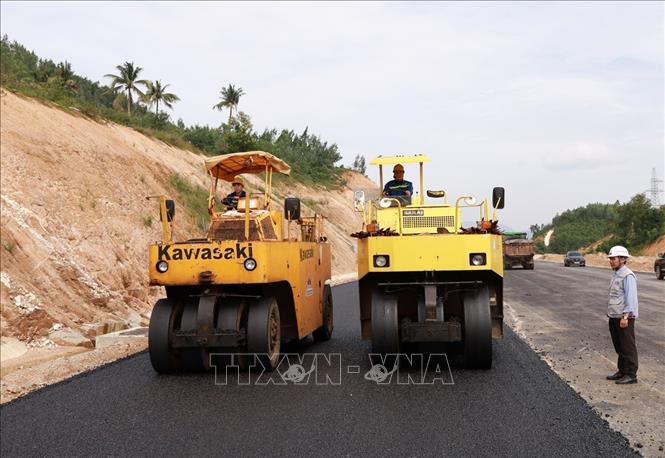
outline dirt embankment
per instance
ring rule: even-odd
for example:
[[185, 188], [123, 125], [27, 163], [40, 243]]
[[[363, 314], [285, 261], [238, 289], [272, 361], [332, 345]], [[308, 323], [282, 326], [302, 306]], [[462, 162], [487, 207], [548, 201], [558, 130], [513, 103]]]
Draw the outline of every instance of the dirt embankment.
[[[161, 237], [156, 201], [145, 197], [163, 194], [176, 199], [175, 240], [186, 239], [197, 232], [185, 214], [183, 202], [171, 183], [171, 176], [177, 174], [196, 185], [207, 187], [208, 180], [204, 170], [203, 156], [173, 147], [123, 126], [96, 121], [0, 90], [1, 222], [1, 333], [3, 346], [3, 370], [11, 366], [5, 357], [19, 355], [27, 349], [37, 349], [43, 353], [55, 348], [61, 354], [64, 347], [92, 348], [95, 335], [134, 325], [146, 325], [154, 299], [164, 294], [161, 288], [150, 288], [147, 284], [147, 245]], [[305, 215], [311, 209], [327, 217], [327, 234], [332, 245], [334, 274], [355, 270], [355, 241], [347, 235], [359, 229], [361, 216], [352, 210], [352, 187], [371, 187], [375, 185], [361, 175], [349, 171], [344, 177], [348, 185], [339, 190], [313, 189], [288, 181], [276, 186], [276, 196], [294, 195], [302, 198]]]

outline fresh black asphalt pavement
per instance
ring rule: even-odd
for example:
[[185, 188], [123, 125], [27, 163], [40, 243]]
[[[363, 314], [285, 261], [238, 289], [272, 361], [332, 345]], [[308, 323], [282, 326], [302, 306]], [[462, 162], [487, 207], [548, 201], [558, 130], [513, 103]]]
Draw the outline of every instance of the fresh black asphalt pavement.
[[381, 385], [365, 376], [372, 368], [368, 357], [369, 343], [360, 340], [356, 283], [334, 287], [335, 327], [332, 340], [322, 343], [311, 342], [297, 349], [302, 353], [340, 354], [341, 369], [327, 368], [336, 384], [318, 385], [312, 377], [304, 384], [239, 385], [238, 381], [250, 381], [249, 376], [231, 377], [225, 385], [211, 373], [160, 376], [154, 372], [145, 352], [35, 392], [0, 407], [2, 457], [46, 456], [390, 456], [635, 456], [623, 437], [614, 431], [526, 345], [506, 326], [504, 340], [495, 342], [493, 368], [488, 371], [470, 371], [454, 366], [444, 379], [453, 384], [398, 384], [393, 378]]

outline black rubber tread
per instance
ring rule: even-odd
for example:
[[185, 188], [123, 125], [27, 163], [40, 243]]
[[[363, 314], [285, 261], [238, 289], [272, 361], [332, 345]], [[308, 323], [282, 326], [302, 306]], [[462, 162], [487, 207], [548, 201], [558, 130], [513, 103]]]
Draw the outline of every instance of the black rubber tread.
[[[181, 354], [183, 370], [187, 372], [200, 372], [205, 370], [204, 358], [209, 358], [202, 348], [185, 348], [180, 350]], [[180, 325], [180, 330], [185, 331], [195, 331], [197, 327], [197, 317], [198, 303], [193, 301], [189, 301], [184, 304]]]
[[[248, 353], [252, 353], [259, 359], [266, 371], [272, 371], [277, 365], [279, 361], [281, 345], [281, 334], [278, 305], [274, 297], [269, 296], [254, 300], [250, 304], [248, 312], [247, 337], [247, 347]], [[277, 336], [275, 344], [271, 347], [270, 343], [271, 337], [270, 331], [271, 327], [270, 318], [272, 313], [276, 314], [277, 328]]]
[[322, 299], [323, 303], [323, 325], [313, 332], [313, 337], [315, 341], [328, 341], [331, 337], [334, 329], [333, 310], [333, 298], [331, 289], [329, 285], [325, 285]]
[[396, 354], [400, 352], [400, 344], [398, 314], [398, 302], [397, 297], [387, 294], [379, 290], [375, 290], [372, 295], [372, 314], [371, 318], [372, 334], [372, 353], [383, 355], [390, 354]]
[[[217, 312], [217, 319], [216, 328], [219, 330], [229, 330], [240, 331], [243, 326], [242, 319], [242, 311], [245, 305], [243, 301], [239, 299], [228, 299], [219, 305]], [[247, 356], [231, 355], [231, 353], [245, 353], [247, 349], [216, 348], [213, 353], [223, 353], [224, 355], [213, 356], [213, 363], [218, 367], [225, 367], [229, 365], [236, 365], [243, 369], [247, 368]]]
[[488, 285], [484, 285], [479, 288], [473, 290], [465, 291], [463, 298], [464, 308], [464, 337], [463, 335], [464, 361], [465, 367], [472, 369], [490, 369], [492, 362], [492, 337], [489, 292]]
[[148, 341], [150, 361], [156, 372], [163, 373], [172, 373], [180, 371], [182, 367], [180, 359], [175, 351], [169, 347], [169, 337], [173, 330], [173, 324], [175, 313], [175, 304], [172, 300], [163, 298], [158, 300], [153, 308], [149, 324]]

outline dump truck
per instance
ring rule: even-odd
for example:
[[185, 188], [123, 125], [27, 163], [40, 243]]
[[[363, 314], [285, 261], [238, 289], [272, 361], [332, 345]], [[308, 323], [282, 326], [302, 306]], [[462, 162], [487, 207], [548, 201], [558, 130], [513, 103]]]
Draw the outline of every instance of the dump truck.
[[[162, 228], [162, 240], [149, 245], [149, 283], [153, 286], [165, 286], [166, 297], [156, 301], [149, 323], [149, 355], [153, 368], [160, 373], [206, 370], [215, 365], [259, 366], [268, 371], [273, 370], [279, 362], [283, 342], [303, 339], [312, 334], [315, 340], [329, 340], [333, 331], [333, 306], [330, 282], [331, 274], [330, 246], [324, 231], [324, 220], [320, 215], [302, 216], [298, 198], [285, 198], [283, 208], [271, 201], [273, 173], [290, 174], [289, 165], [268, 152], [254, 151], [228, 154], [209, 158], [204, 163], [211, 182], [208, 204], [210, 222], [206, 236], [178, 242], [172, 240], [175, 207], [174, 201], [158, 195]], [[217, 190], [220, 181], [237, 182], [241, 174], [261, 174], [265, 180], [259, 193], [247, 188], [234, 206], [221, 205]]]
[[[427, 155], [406, 155], [402, 156], [379, 156], [369, 163], [378, 166], [380, 183], [384, 185], [383, 166], [396, 164], [419, 166], [420, 189], [409, 196], [387, 196], [367, 200], [363, 190], [355, 191], [354, 202], [356, 210], [363, 213], [363, 229], [351, 235], [357, 237], [357, 261], [361, 333], [363, 339], [371, 341], [371, 352], [384, 360], [399, 362], [402, 355], [419, 346], [446, 352], [451, 349], [459, 353], [468, 368], [489, 369], [492, 363], [492, 340], [503, 338], [503, 262], [502, 239], [497, 225], [496, 210], [504, 207], [504, 187], [493, 188], [492, 214], [487, 200], [478, 201], [472, 196], [463, 194], [448, 204], [445, 190], [424, 190], [424, 164], [431, 161]], [[477, 213], [478, 219], [475, 226], [466, 228], [461, 225], [463, 211]], [[426, 203], [425, 195], [434, 201]]]
[[665, 253], [658, 253], [657, 256], [656, 260], [654, 262], [654, 271], [656, 274], [656, 279], [661, 280], [665, 279]]
[[503, 232], [503, 239], [504, 263], [504, 269], [508, 270], [520, 265], [524, 269], [534, 270], [534, 244], [533, 240], [528, 239], [526, 232]]

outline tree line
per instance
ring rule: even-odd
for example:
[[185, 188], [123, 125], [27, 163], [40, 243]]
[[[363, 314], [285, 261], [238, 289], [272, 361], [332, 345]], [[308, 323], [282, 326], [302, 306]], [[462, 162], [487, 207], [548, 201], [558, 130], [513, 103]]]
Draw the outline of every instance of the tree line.
[[[654, 208], [644, 194], [637, 194], [627, 202], [622, 204], [618, 201], [612, 204], [593, 203], [586, 206], [569, 210], [555, 216], [549, 224], [535, 224], [530, 226], [536, 246], [537, 251], [543, 253], [564, 253], [568, 251], [583, 249], [602, 239], [607, 239], [595, 248], [596, 252], [606, 253], [614, 245], [624, 245], [631, 251], [636, 253], [665, 233], [665, 207]], [[542, 238], [550, 229], [555, 229], [549, 246], [545, 247]]]
[[[68, 61], [56, 63], [49, 59], [42, 59], [16, 41], [11, 42], [5, 34], [0, 43], [0, 84], [7, 89], [57, 104], [64, 108], [74, 108], [93, 119], [104, 118], [128, 126], [178, 147], [185, 148], [210, 155], [259, 149], [269, 151], [288, 162], [292, 167], [294, 176], [303, 181], [328, 185], [339, 184], [342, 167], [336, 165], [342, 158], [336, 144], [324, 141], [319, 136], [309, 133], [306, 127], [301, 134], [289, 129], [267, 129], [262, 132], [255, 132], [249, 115], [237, 109], [245, 93], [243, 89], [232, 84], [221, 88], [218, 102], [212, 106], [212, 110], [228, 110], [228, 119], [217, 126], [200, 125], [186, 126], [181, 119], [173, 122], [168, 112], [181, 98], [159, 79], [151, 80], [143, 77], [145, 69], [131, 61], [116, 65], [114, 73], [105, 74], [108, 84], [95, 82], [75, 73]], [[364, 157], [357, 156], [352, 168], [365, 173]]]

